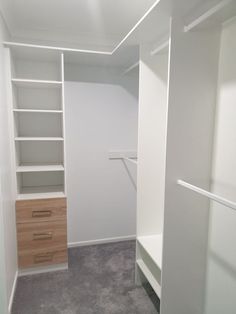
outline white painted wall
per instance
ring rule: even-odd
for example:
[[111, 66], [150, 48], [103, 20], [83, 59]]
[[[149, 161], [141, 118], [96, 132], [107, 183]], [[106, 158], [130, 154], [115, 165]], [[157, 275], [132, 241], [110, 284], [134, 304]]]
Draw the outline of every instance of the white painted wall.
[[127, 237], [135, 235], [136, 207], [136, 166], [127, 162], [126, 166], [121, 160], [108, 160], [108, 154], [109, 150], [137, 150], [137, 142], [138, 103], [136, 98], [119, 85], [76, 82], [65, 82], [65, 89], [66, 144], [68, 204], [68, 220], [69, 242], [81, 242], [120, 237]]
[[[1, 293], [4, 293], [5, 283], [6, 285], [6, 303], [8, 304], [10, 300], [15, 276], [17, 270], [16, 245], [15, 222], [15, 216], [14, 193], [12, 186], [11, 158], [9, 133], [7, 100], [6, 93], [6, 81], [5, 70], [4, 49], [2, 43], [2, 41], [6, 39], [8, 34], [4, 23], [0, 13], [0, 124], [1, 128], [0, 133], [0, 212], [0, 228], [1, 232], [0, 247], [0, 272], [5, 271], [4, 277], [2, 281], [2, 272], [0, 275], [1, 280], [0, 284], [1, 286]], [[3, 303], [1, 301], [0, 306], [1, 307]]]
[[[222, 33], [219, 72], [219, 84], [217, 110], [215, 128], [215, 136], [213, 162], [212, 183], [212, 191], [232, 201], [236, 201], [236, 65], [235, 61], [236, 51], [236, 19], [225, 25]], [[206, 314], [218, 314], [222, 313], [235, 314], [236, 308], [236, 251], [235, 247], [236, 231], [236, 212], [212, 201], [211, 208], [209, 238], [208, 269], [207, 278], [206, 301]]]

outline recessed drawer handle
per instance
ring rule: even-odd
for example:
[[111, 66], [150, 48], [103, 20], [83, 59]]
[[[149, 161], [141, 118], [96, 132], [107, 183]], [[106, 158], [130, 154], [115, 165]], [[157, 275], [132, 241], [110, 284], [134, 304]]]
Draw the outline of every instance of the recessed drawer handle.
[[33, 240], [52, 240], [53, 236], [53, 232], [47, 232], [45, 233], [34, 233], [33, 236]]
[[34, 256], [34, 263], [36, 264], [45, 262], [49, 262], [53, 260], [54, 253], [46, 253], [44, 254], [39, 254]]
[[32, 211], [32, 217], [34, 218], [38, 218], [51, 217], [52, 215], [52, 210], [39, 210], [35, 211]]

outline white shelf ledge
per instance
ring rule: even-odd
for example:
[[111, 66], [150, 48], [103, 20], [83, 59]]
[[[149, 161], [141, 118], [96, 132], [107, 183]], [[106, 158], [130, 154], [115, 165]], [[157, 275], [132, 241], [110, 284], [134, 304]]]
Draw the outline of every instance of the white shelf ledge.
[[65, 140], [61, 137], [17, 137], [16, 136], [15, 141], [63, 141]]
[[42, 80], [21, 79], [16, 78], [12, 78], [12, 83], [17, 86], [22, 87], [36, 87], [41, 88], [39, 87], [46, 88], [59, 88], [62, 86], [62, 82], [60, 81]]
[[64, 189], [65, 188], [61, 185], [57, 186], [48, 186], [28, 187], [23, 187], [17, 197], [18, 200], [31, 199], [51, 198], [58, 197], [65, 197]]
[[63, 192], [47, 192], [45, 193], [26, 193], [18, 194], [17, 199], [18, 200], [36, 199], [54, 198], [61, 198], [66, 197], [65, 193]]
[[143, 260], [139, 259], [136, 262], [138, 266], [141, 270], [148, 281], [159, 298], [161, 298], [161, 286], [157, 281], [149, 269], [146, 265]]
[[49, 110], [33, 109], [13, 109], [13, 112], [22, 113], [55, 113], [60, 114], [64, 112], [61, 110]]
[[17, 173], [34, 172], [49, 172], [60, 171], [64, 171], [64, 166], [62, 165], [21, 165], [17, 167], [16, 171]]
[[162, 234], [156, 234], [158, 235], [144, 236], [138, 237], [137, 240], [139, 243], [148, 254], [161, 271], [162, 267], [162, 252], [163, 238]]

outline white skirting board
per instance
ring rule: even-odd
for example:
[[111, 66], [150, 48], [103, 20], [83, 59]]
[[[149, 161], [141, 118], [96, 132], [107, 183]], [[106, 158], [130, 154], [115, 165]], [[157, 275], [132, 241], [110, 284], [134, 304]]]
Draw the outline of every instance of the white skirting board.
[[12, 287], [11, 295], [10, 296], [8, 306], [8, 310], [9, 314], [11, 313], [13, 302], [16, 288], [17, 284], [18, 275], [18, 271], [16, 271]]
[[99, 244], [114, 243], [124, 241], [134, 240], [136, 239], [136, 235], [131, 235], [127, 236], [117, 237], [101, 239], [91, 240], [86, 241], [74, 242], [68, 243], [68, 247], [70, 248], [84, 246], [94, 245]]
[[18, 272], [18, 276], [20, 277], [24, 276], [37, 274], [49, 272], [64, 270], [67, 270], [68, 268], [68, 264], [66, 263], [62, 263], [64, 264], [53, 265], [45, 266], [34, 268], [28, 268], [24, 270], [19, 270]]

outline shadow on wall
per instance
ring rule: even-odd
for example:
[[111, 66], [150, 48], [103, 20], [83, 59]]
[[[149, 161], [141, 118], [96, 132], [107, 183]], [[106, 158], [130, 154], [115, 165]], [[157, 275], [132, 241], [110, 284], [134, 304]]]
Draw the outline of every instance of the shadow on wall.
[[[126, 161], [124, 160], [122, 160], [123, 165], [124, 163], [125, 170], [126, 170], [130, 180], [135, 190], [136, 192], [137, 190], [136, 175], [134, 175], [134, 174], [130, 169], [128, 166]], [[130, 165], [130, 167], [136, 167], [136, 165], [132, 165], [134, 164]], [[136, 174], [136, 171], [135, 172]]]

